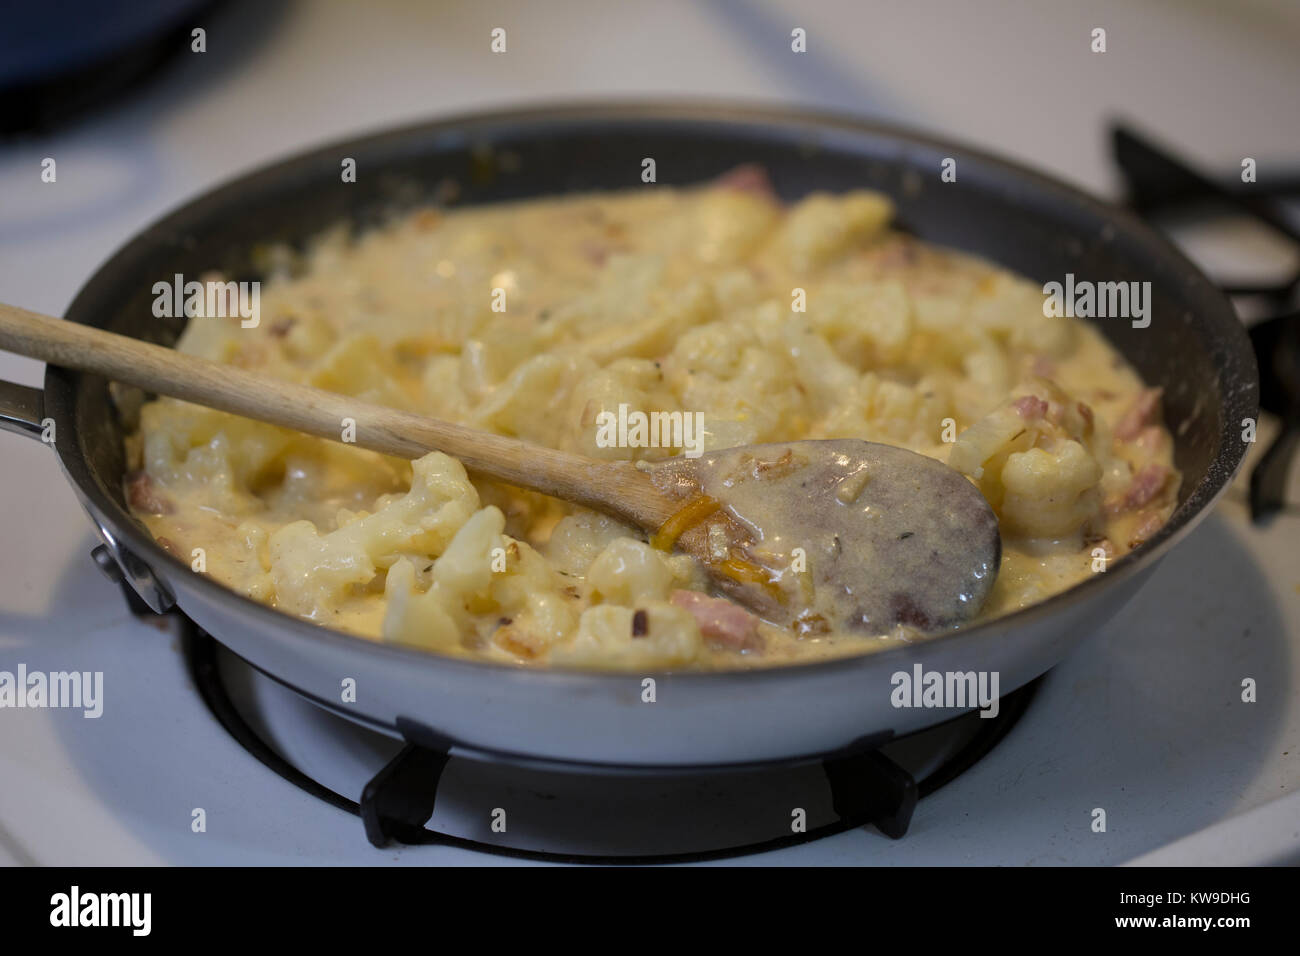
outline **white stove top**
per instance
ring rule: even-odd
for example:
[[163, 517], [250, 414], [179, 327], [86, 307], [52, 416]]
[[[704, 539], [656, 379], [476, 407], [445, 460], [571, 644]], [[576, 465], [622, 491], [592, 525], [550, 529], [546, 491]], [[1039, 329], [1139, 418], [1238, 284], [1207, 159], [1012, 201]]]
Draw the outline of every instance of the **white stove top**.
[[[52, 138], [0, 145], [0, 300], [59, 314], [98, 263], [147, 221], [215, 181], [302, 146], [369, 128], [488, 105], [621, 94], [707, 95], [793, 101], [890, 117], [1013, 154], [1101, 192], [1112, 187], [1102, 121], [1120, 113], [1207, 165], [1229, 168], [1254, 155], [1262, 170], [1300, 163], [1300, 132], [1293, 120], [1300, 15], [1280, 2], [1254, 0], [1223, 20], [1210, 2], [1145, 8], [1110, 0], [1079, 12], [1026, 13], [1021, 4], [981, 4], [978, 14], [957, 2], [871, 9], [845, 2], [783, 12], [777, 4], [664, 3], [646, 18], [631, 5], [527, 4], [473, 5], [300, 3], [275, 16], [234, 9], [211, 23], [208, 51], [114, 110]], [[1300, 861], [1300, 506], [1262, 530], [1248, 524], [1241, 480], [1212, 516], [1172, 554], [1137, 598], [1110, 625], [1050, 674], [1022, 722], [979, 764], [921, 803], [902, 842], [868, 829], [752, 858], [759, 863], [1013, 864]], [[88, 556], [96, 540], [48, 449], [16, 436], [0, 435], [0, 669], [104, 671], [105, 705], [99, 720], [64, 710], [4, 710], [0, 722], [0, 861], [57, 864], [206, 863], [495, 863], [499, 858], [444, 848], [373, 849], [355, 818], [306, 795], [262, 766], [227, 735], [193, 692], [174, 635], [136, 621]], [[0, 377], [39, 385], [39, 365], [0, 354]], [[1108, 29], [1111, 53], [1087, 54], [1088, 31], [1097, 24]], [[808, 30], [810, 54], [792, 60], [787, 37], [795, 25]], [[489, 29], [507, 27], [509, 54], [487, 53]], [[40, 184], [40, 159], [58, 159], [58, 184]], [[1258, 703], [1241, 703], [1241, 680], [1258, 682]], [[1090, 830], [1095, 807], [1107, 812], [1107, 833]], [[193, 809], [206, 811], [206, 833], [190, 832]]]

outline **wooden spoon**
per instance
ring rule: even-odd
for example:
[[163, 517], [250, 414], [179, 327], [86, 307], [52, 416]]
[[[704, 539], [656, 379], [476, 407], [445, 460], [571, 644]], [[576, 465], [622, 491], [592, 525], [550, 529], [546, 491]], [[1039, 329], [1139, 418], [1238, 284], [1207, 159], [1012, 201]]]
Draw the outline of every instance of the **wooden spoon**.
[[991, 590], [1001, 557], [997, 518], [976, 487], [939, 461], [896, 447], [850, 439], [756, 445], [638, 465], [625, 461], [602, 461], [252, 373], [123, 336], [0, 304], [0, 347], [56, 365], [94, 373], [150, 391], [340, 442], [345, 418], [355, 421], [355, 445], [410, 460], [436, 450], [458, 458], [467, 470], [603, 512], [644, 530], [659, 548], [677, 548], [698, 557], [720, 590], [770, 621], [808, 633], [840, 632], [883, 633], [900, 624], [926, 632], [951, 627], [976, 615]]

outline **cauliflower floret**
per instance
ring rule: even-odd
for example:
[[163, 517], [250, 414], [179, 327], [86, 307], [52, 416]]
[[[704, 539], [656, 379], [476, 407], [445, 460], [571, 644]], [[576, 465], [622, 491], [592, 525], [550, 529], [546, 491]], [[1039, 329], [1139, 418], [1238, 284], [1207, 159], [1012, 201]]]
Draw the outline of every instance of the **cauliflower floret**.
[[585, 510], [580, 510], [575, 513], [564, 517], [557, 524], [543, 550], [546, 557], [557, 569], [571, 576], [580, 577], [586, 575], [591, 565], [606, 547], [616, 540], [629, 537], [635, 533], [633, 528], [626, 524], [601, 513]]
[[320, 361], [307, 380], [308, 384], [328, 391], [355, 396], [376, 404], [412, 410], [416, 405], [396, 383], [400, 378], [399, 371], [391, 354], [372, 334], [358, 334], [337, 342]]
[[566, 586], [564, 577], [539, 553], [523, 541], [510, 540], [506, 548], [509, 560], [506, 573], [493, 573], [490, 586], [494, 612], [499, 616], [491, 639], [496, 645], [516, 657], [531, 660], [541, 657], [552, 645], [571, 637], [578, 622], [577, 590]]
[[1071, 534], [1096, 513], [1100, 502], [1098, 486], [1102, 476], [1102, 468], [1077, 441], [1065, 440], [1050, 451], [1040, 447], [1009, 455], [1000, 476], [1005, 491], [1001, 511], [1002, 521], [1011, 532], [1039, 538], [1056, 538]]
[[689, 612], [662, 601], [652, 601], [637, 609], [606, 604], [587, 609], [581, 616], [577, 634], [571, 644], [557, 647], [552, 651], [551, 662], [560, 664], [615, 669], [677, 667], [690, 664], [701, 651], [702, 641], [697, 623]]
[[712, 264], [729, 264], [738, 261], [755, 248], [772, 228], [779, 215], [779, 207], [765, 196], [728, 189], [713, 189], [700, 195], [695, 209], [694, 250], [701, 261]]
[[491, 587], [495, 552], [504, 555], [504, 515], [494, 506], [477, 512], [461, 526], [443, 553], [433, 564], [429, 587], [422, 592], [417, 591], [414, 567], [408, 559], [401, 559], [388, 573], [385, 590], [389, 603], [384, 622], [384, 639], [439, 649], [449, 649], [458, 645], [464, 636], [473, 636], [469, 614], [492, 609]]
[[493, 645], [515, 659], [534, 660], [544, 655], [552, 644], [570, 637], [578, 620], [573, 598], [561, 592], [561, 577], [534, 549], [503, 534], [504, 517], [500, 510], [490, 506], [476, 513], [460, 529], [445, 551], [432, 565], [429, 586], [420, 592], [414, 567], [404, 558], [389, 571], [386, 586], [389, 609], [384, 621], [383, 637], [387, 640], [447, 651], [477, 645], [490, 635]]
[[587, 582], [592, 600], [629, 606], [641, 601], [666, 599], [674, 578], [674, 571], [665, 554], [644, 543], [631, 538], [618, 538], [609, 544], [592, 563], [587, 574]]
[[323, 536], [310, 521], [295, 521], [277, 530], [268, 541], [272, 579], [275, 585], [277, 605], [287, 611], [318, 621], [334, 609], [351, 590], [368, 584], [380, 569], [393, 565], [402, 554], [439, 555], [479, 506], [479, 497], [460, 462], [436, 451], [414, 462], [411, 489], [405, 495], [388, 499], [375, 513], [356, 519]]
[[[505, 381], [493, 389], [486, 400], [475, 410], [472, 422], [475, 426], [508, 435], [523, 437], [554, 447], [560, 443], [564, 424], [553, 410], [561, 405], [575, 383], [587, 380], [596, 370], [591, 360], [573, 355], [540, 354], [516, 367]], [[549, 401], [541, 402], [536, 398], [540, 395], [551, 396]]]
[[792, 263], [797, 270], [814, 268], [829, 261], [854, 245], [864, 242], [885, 229], [894, 214], [893, 205], [887, 197], [878, 193], [859, 190], [840, 195], [815, 192], [800, 201], [790, 212], [783, 227], [783, 241]]
[[903, 283], [895, 280], [851, 285], [836, 285], [811, 295], [808, 314], [818, 333], [824, 336], [839, 356], [861, 370], [900, 362], [907, 353], [914, 326], [911, 303]]
[[287, 430], [169, 398], [161, 398], [140, 409], [143, 435], [142, 462], [146, 471], [158, 481], [183, 493], [197, 493], [205, 505], [219, 511], [240, 514], [257, 504], [249, 495], [267, 475], [275, 472], [277, 460], [300, 438]]
[[[750, 322], [724, 322], [718, 321], [693, 328], [678, 339], [668, 359], [667, 372], [671, 381], [687, 375], [706, 375], [723, 380], [733, 379], [740, 372], [740, 360], [743, 349], [757, 343], [757, 336]], [[679, 386], [685, 383], [678, 381]]]
[[[575, 386], [569, 401], [570, 413], [583, 426], [574, 437], [572, 451], [594, 458], [611, 459], [624, 459], [637, 456], [641, 450], [601, 442], [599, 423], [603, 412], [616, 416], [620, 405], [648, 414], [659, 407], [654, 391], [660, 379], [660, 373], [653, 362], [640, 359], [621, 359], [588, 376]], [[666, 454], [656, 450], [654, 454]]]
[[385, 584], [385, 596], [387, 604], [382, 635], [385, 640], [438, 650], [451, 650], [460, 645], [461, 630], [444, 591], [432, 588], [423, 592], [418, 591], [415, 568], [409, 559], [403, 558], [389, 569]]
[[1000, 472], [1000, 467], [1009, 453], [1026, 450], [1032, 446], [1036, 436], [1030, 433], [1030, 426], [1014, 407], [1005, 404], [961, 432], [951, 447], [948, 460], [949, 466], [976, 480], [995, 508], [1000, 501], [1000, 494], [990, 494], [991, 489], [986, 486], [986, 479], [995, 478]]
[[1071, 401], [1059, 387], [1043, 381], [1033, 390], [1015, 397], [961, 433], [949, 452], [948, 465], [972, 477], [1000, 517], [1005, 533], [1050, 539], [1071, 534], [1098, 511], [1101, 485], [1104, 470], [1092, 445], [1096, 439], [1091, 414], [1081, 403]]

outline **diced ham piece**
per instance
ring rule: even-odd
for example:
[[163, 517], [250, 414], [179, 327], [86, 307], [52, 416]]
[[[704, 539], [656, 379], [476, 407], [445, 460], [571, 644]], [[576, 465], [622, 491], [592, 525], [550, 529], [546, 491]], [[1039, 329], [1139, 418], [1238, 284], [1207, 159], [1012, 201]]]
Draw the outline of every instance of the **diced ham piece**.
[[736, 167], [715, 179], [713, 185], [721, 188], [734, 190], [739, 192], [750, 193], [774, 200], [776, 195], [769, 177], [764, 167], [755, 163], [747, 163]]
[[726, 599], [713, 598], [695, 591], [678, 589], [672, 592], [669, 599], [672, 604], [687, 611], [695, 618], [703, 636], [710, 642], [732, 650], [758, 650], [762, 648], [762, 639], [757, 630], [758, 618]]
[[147, 472], [138, 471], [128, 477], [126, 483], [128, 503], [136, 510], [147, 514], [164, 515], [174, 513], [174, 505], [156, 486]]
[[1138, 436], [1144, 428], [1158, 419], [1162, 389], [1152, 388], [1143, 390], [1126, 411], [1117, 424], [1114, 432], [1115, 438], [1121, 441], [1128, 441]]
[[1115, 513], [1137, 510], [1144, 507], [1156, 498], [1164, 488], [1171, 474], [1169, 468], [1159, 463], [1150, 463], [1145, 466], [1134, 476], [1125, 492], [1117, 498], [1108, 503], [1108, 510]]
[[1035, 395], [1027, 395], [1016, 399], [1011, 403], [1022, 418], [1028, 421], [1040, 419], [1044, 417], [1048, 410], [1048, 402]]

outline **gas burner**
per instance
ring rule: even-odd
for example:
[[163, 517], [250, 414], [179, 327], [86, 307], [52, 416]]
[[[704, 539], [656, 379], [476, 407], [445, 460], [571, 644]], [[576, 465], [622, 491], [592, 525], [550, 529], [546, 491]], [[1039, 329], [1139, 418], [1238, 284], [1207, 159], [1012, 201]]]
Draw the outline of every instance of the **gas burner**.
[[[1260, 372], [1261, 408], [1280, 417], [1281, 430], [1255, 464], [1250, 476], [1249, 493], [1252, 520], [1259, 524], [1295, 501], [1287, 502], [1288, 474], [1300, 444], [1300, 313], [1293, 308], [1300, 285], [1300, 272], [1293, 247], [1290, 264], [1271, 276], [1246, 278], [1216, 277], [1222, 291], [1235, 299], [1244, 318], [1251, 312], [1259, 319], [1249, 329]], [[1124, 126], [1112, 128], [1112, 151], [1126, 181], [1129, 207], [1158, 225], [1176, 222], [1185, 229], [1189, 223], [1208, 220], [1227, 211], [1300, 246], [1300, 221], [1294, 211], [1300, 200], [1300, 177], [1270, 175], [1268, 181], [1230, 187], [1193, 169], [1190, 165]]]
[[1038, 686], [1039, 680], [1003, 698], [994, 719], [970, 713], [898, 739], [887, 732], [861, 739], [843, 750], [776, 762], [706, 767], [641, 767], [568, 763], [467, 748], [428, 728], [402, 722], [398, 728], [368, 728], [300, 694], [234, 655], [185, 616], [173, 611], [193, 681], [207, 707], [235, 740], [266, 766], [307, 793], [361, 818], [372, 845], [443, 845], [518, 859], [554, 862], [616, 864], [691, 862], [740, 856], [797, 845], [869, 825], [895, 840], [906, 834], [917, 800], [941, 788], [993, 749], [1024, 713]]

